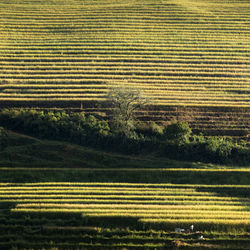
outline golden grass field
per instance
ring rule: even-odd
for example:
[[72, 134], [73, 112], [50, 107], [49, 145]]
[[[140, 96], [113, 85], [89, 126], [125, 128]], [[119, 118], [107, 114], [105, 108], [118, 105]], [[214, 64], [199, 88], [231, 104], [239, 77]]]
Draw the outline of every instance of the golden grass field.
[[107, 89], [115, 84], [127, 85], [140, 88], [151, 100], [152, 110], [156, 110], [158, 114], [142, 111], [137, 115], [143, 120], [152, 120], [166, 123], [174, 119], [187, 120], [193, 128], [216, 132], [220, 130], [229, 135], [241, 135], [249, 132], [249, 102], [250, 98], [249, 67], [249, 2], [241, 0], [228, 1], [200, 0], [144, 0], [140, 1], [126, 0], [68, 0], [14, 1], [0, 0], [0, 107], [15, 106], [81, 108], [91, 113], [107, 111], [107, 106], [99, 107], [105, 102]]
[[[37, 247], [41, 246], [56, 249], [63, 247], [73, 249], [106, 247], [120, 249], [119, 247], [127, 247], [131, 249], [163, 249], [172, 246], [174, 240], [178, 239], [191, 250], [197, 243], [200, 250], [209, 245], [209, 249], [236, 249], [246, 249], [249, 244], [249, 228], [250, 224], [249, 197], [234, 197], [234, 193], [231, 197], [215, 191], [230, 187], [234, 191], [238, 188], [250, 189], [248, 185], [191, 185], [175, 184], [113, 183], [55, 183], [25, 183], [21, 184], [7, 183], [0, 183], [0, 205], [9, 204], [11, 214], [7, 215], [1, 210], [0, 226], [1, 236], [1, 246], [9, 246], [6, 240], [13, 236], [12, 246]], [[175, 228], [183, 228], [187, 230], [193, 223], [195, 232], [175, 233]], [[199, 239], [200, 235], [204, 235], [205, 239]], [[200, 191], [201, 187], [207, 190]], [[38, 228], [43, 225], [42, 229]]]

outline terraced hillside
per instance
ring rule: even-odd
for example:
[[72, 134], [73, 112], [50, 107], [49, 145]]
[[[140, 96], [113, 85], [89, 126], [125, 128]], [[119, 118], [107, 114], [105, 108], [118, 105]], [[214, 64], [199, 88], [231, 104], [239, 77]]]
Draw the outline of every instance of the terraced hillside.
[[[212, 131], [227, 130], [229, 134], [246, 134], [250, 127], [249, 118], [250, 83], [249, 78], [249, 34], [250, 14], [249, 1], [243, 0], [207, 0], [83, 0], [50, 0], [14, 1], [0, 0], [0, 106], [66, 107], [71, 108], [86, 108], [90, 112], [96, 112], [96, 104], [105, 101], [106, 89], [114, 84], [131, 84], [143, 90], [145, 94], [153, 100], [150, 112], [138, 114], [145, 120], [168, 121], [172, 119], [186, 119], [196, 129], [207, 129], [209, 125]], [[107, 106], [104, 105], [102, 111], [107, 112]]]
[[[182, 249], [219, 249], [249, 249], [250, 239], [250, 226], [249, 195], [250, 187], [237, 185], [232, 186], [210, 185], [120, 183], [50, 183], [25, 183], [21, 184], [7, 183], [0, 183], [0, 248], [7, 248], [15, 247], [19, 249], [25, 248], [68, 249], [125, 249], [173, 249], [178, 246]], [[174, 232], [176, 227], [186, 229], [185, 233]], [[189, 231], [190, 225], [194, 225], [194, 231]], [[238, 197], [239, 191], [247, 196]], [[230, 192], [230, 197], [225, 194], [226, 190]]]

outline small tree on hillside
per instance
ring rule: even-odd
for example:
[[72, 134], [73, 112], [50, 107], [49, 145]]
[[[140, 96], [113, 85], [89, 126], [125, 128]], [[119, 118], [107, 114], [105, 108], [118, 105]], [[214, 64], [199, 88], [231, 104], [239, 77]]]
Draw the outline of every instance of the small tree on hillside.
[[108, 101], [109, 101], [112, 107], [111, 118], [111, 127], [114, 132], [126, 137], [132, 137], [136, 126], [136, 121], [135, 112], [141, 108], [148, 103], [148, 99], [144, 98], [141, 90], [125, 86], [116, 86], [118, 87], [113, 87], [109, 89], [107, 96]]

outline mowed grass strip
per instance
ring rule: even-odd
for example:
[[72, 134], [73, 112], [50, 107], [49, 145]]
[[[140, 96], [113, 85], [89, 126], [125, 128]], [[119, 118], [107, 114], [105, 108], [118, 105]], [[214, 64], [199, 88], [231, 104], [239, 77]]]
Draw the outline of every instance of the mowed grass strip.
[[[68, 199], [74, 201], [74, 199], [82, 199], [82, 201], [91, 202], [96, 202], [100, 203], [104, 201], [104, 202], [108, 203], [108, 201], [111, 203], [117, 201], [119, 204], [123, 199], [123, 203], [129, 202], [132, 203], [148, 203], [146, 198], [144, 197], [130, 197], [126, 198], [118, 197], [115, 200], [115, 197], [108, 197], [105, 199], [101, 199], [101, 197], [96, 197], [90, 198], [83, 195], [56, 195], [58, 196], [50, 195], [41, 195], [37, 198], [37, 196], [31, 195], [13, 195], [8, 197], [7, 199], [7, 195], [2, 198], [6, 198], [4, 200], [11, 200], [11, 199], [15, 200], [19, 199], [20, 202], [22, 198], [23, 199], [32, 199], [32, 198], [39, 199], [44, 199], [46, 202], [46, 199], [58, 199], [60, 202], [60, 199]], [[241, 205], [243, 202], [245, 206], [249, 206], [250, 202], [243, 199], [242, 200], [236, 199], [229, 200], [229, 199], [222, 200], [210, 199], [193, 199], [182, 197], [184, 198], [174, 198], [170, 197], [172, 198], [162, 198], [162, 202], [168, 204], [198, 204], [196, 205], [203, 204], [211, 205], [215, 204], [222, 205], [226, 203], [229, 205]], [[158, 199], [153, 199], [154, 203], [158, 203]], [[153, 201], [149, 199], [149, 202]], [[138, 200], [140, 202], [135, 202]]]
[[[39, 204], [58, 204], [67, 207], [68, 203], [77, 208], [73, 207], [65, 210], [73, 212], [74, 211], [80, 212], [83, 210], [76, 207], [87, 204], [90, 206], [95, 204], [95, 207], [90, 207], [89, 211], [91, 212], [94, 209], [102, 208], [101, 205], [111, 206], [111, 204], [117, 209], [126, 209], [126, 211], [133, 209], [137, 211], [146, 207], [147, 211], [155, 209], [159, 211], [163, 209], [167, 211], [176, 211], [176, 213], [186, 211], [192, 210], [211, 212], [215, 211], [220, 211], [223, 213], [228, 213], [241, 212], [248, 211], [245, 205], [229, 204], [196, 204], [192, 203], [188, 204], [176, 203], [174, 204], [170, 202], [148, 201], [145, 202], [141, 200], [112, 200], [90, 199], [37, 199], [9, 199], [5, 200], [1, 200], [1, 202], [9, 202], [18, 203], [21, 207], [23, 203], [28, 206], [30, 204], [36, 204], [37, 208], [32, 210], [41, 213]], [[13, 208], [15, 212], [24, 212], [28, 210], [21, 210]], [[59, 209], [55, 207], [54, 209], [57, 209], [57, 211], [63, 211], [63, 209]], [[140, 205], [144, 207], [140, 207]]]
[[[239, 216], [245, 216], [250, 217], [250, 209], [249, 211], [242, 209], [241, 211], [239, 206], [238, 210], [234, 210], [235, 206], [227, 206], [228, 210], [223, 210], [227, 207], [220, 205], [208, 206], [208, 209], [203, 209], [206, 207], [203, 205], [196, 206], [195, 212], [194, 209], [195, 205], [186, 205], [182, 207], [181, 205], [152, 205], [146, 206], [128, 205], [130, 206], [122, 205], [117, 205], [113, 206], [103, 205], [105, 206], [100, 205], [82, 204], [60, 203], [32, 203], [25, 204], [27, 203], [21, 203], [16, 206], [16, 208], [51, 209], [49, 208], [66, 209], [81, 209], [89, 213], [109, 213], [141, 213], [146, 214], [144, 210], [150, 210], [150, 213], [155, 214], [155, 213], [167, 216], [173, 215], [174, 216], [190, 216], [190, 214], [197, 216], [201, 216], [201, 210], [209, 210], [204, 213], [204, 216], [212, 216], [210, 215], [217, 216], [215, 215], [221, 216], [223, 215], [228, 216], [232, 215]], [[173, 209], [169, 209], [172, 207]]]

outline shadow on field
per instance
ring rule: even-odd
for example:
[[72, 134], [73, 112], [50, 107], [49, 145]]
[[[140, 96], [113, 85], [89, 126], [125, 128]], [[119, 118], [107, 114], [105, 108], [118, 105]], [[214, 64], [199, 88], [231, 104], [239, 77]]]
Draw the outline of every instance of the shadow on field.
[[[234, 186], [236, 187], [200, 187], [196, 188], [196, 191], [201, 192], [207, 192], [216, 193], [218, 196], [223, 197], [229, 197], [236, 200], [241, 203], [241, 207], [242, 206], [245, 208], [241, 210], [244, 211], [250, 211], [250, 187], [240, 187]], [[248, 231], [250, 231], [250, 227], [248, 227]]]
[[[121, 239], [122, 236], [128, 236], [132, 233], [128, 228], [135, 230], [144, 228], [137, 218], [121, 217], [94, 217], [83, 215], [82, 213], [60, 212], [14, 212], [10, 210], [17, 204], [0, 202], [1, 211], [0, 216], [0, 249], [28, 249], [26, 247], [38, 249], [53, 249], [50, 247], [58, 247], [63, 246], [67, 249], [85, 249], [83, 245], [89, 246], [99, 244], [115, 244], [126, 243], [126, 239]], [[113, 236], [117, 234], [117, 238]]]
[[[243, 198], [242, 201], [245, 202], [245, 201], [250, 202], [250, 187], [240, 187], [234, 186], [236, 187], [198, 187], [197, 186], [196, 191], [201, 192], [211, 192], [216, 193], [220, 196], [224, 197], [228, 197]], [[241, 200], [240, 198], [239, 201]]]
[[[190, 222], [184, 223], [175, 222], [171, 223], [162, 223], [142, 222], [139, 217], [117, 216], [92, 216], [78, 212], [62, 212], [58, 211], [52, 212], [41, 211], [31, 212], [15, 212], [11, 210], [16, 207], [16, 203], [0, 201], [0, 249], [27, 249], [27, 247], [37, 249], [50, 249], [55, 248], [61, 249], [62, 245], [66, 249], [91, 249], [87, 247], [96, 247], [108, 244], [115, 247], [115, 244], [125, 244], [132, 242], [131, 244], [161, 244], [162, 248], [156, 249], [173, 249], [173, 240], [178, 240], [194, 242], [198, 242], [199, 232], [211, 229], [215, 229], [225, 231], [231, 231], [231, 226], [215, 226], [210, 222], [203, 222], [195, 225], [198, 231], [190, 234], [185, 234], [175, 233], [174, 230], [176, 227], [189, 228]], [[238, 230], [236, 226], [233, 230]]]
[[0, 169], [1, 180], [5, 182], [19, 183], [40, 182], [106, 182], [129, 183], [153, 183], [158, 184], [162, 183], [183, 184], [198, 184], [221, 185], [249, 185], [250, 173], [249, 171], [207, 171], [185, 170], [149, 169], [111, 169], [99, 168], [65, 169], [61, 168], [57, 169], [49, 168], [40, 168], [36, 169], [24, 168], [8, 168], [6, 169]]

